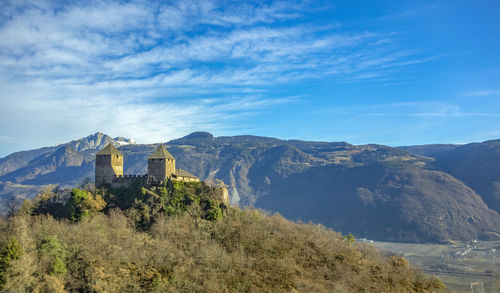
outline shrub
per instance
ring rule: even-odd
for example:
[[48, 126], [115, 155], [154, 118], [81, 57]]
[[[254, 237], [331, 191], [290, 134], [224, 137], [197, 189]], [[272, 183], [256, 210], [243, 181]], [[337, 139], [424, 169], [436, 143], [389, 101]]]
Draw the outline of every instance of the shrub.
[[344, 240], [349, 246], [353, 244], [354, 242], [355, 244], [355, 239], [354, 234], [353, 236], [350, 232], [348, 235], [344, 236]]

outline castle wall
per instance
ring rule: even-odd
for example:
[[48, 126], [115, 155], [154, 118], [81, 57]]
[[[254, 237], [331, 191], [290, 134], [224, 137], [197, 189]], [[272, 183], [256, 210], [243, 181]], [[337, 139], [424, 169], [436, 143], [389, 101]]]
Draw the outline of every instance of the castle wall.
[[156, 159], [148, 159], [148, 182], [158, 184], [160, 184], [166, 180], [166, 179], [171, 177], [175, 172], [175, 159]]
[[175, 164], [175, 159], [166, 159], [167, 168], [166, 169], [167, 177], [171, 177], [173, 175], [171, 174], [175, 174], [176, 169]]
[[155, 183], [159, 184], [164, 181], [167, 177], [166, 170], [166, 159], [148, 159], [148, 181], [151, 183]]
[[139, 180], [144, 184], [159, 185], [170, 179], [179, 181], [190, 182], [200, 182], [199, 178], [189, 174], [188, 172], [183, 172], [183, 170], [179, 170], [180, 174], [176, 174], [175, 160], [165, 149], [162, 153], [160, 148], [157, 155], [156, 153], [148, 159], [148, 175], [123, 175], [123, 156], [116, 150], [105, 148], [102, 153], [96, 155], [95, 168], [95, 183], [97, 187], [103, 184], [109, 184], [113, 187], [128, 186], [133, 182]]
[[124, 175], [122, 176], [117, 176], [113, 177], [111, 185], [113, 187], [126, 187], [130, 186], [133, 182], [138, 180], [143, 184], [145, 183], [147, 179], [147, 175]]
[[123, 156], [115, 155], [96, 155], [95, 172], [95, 183], [97, 187], [99, 184], [106, 183], [111, 184], [115, 176], [123, 176]]
[[192, 177], [178, 176], [178, 175], [172, 178], [174, 180], [188, 182], [198, 182], [200, 181], [199, 178]]

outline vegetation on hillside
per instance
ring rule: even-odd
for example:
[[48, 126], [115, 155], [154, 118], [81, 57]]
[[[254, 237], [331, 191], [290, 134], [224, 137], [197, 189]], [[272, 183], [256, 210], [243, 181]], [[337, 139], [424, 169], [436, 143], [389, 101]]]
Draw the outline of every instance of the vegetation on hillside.
[[[256, 207], [282, 214], [286, 218], [320, 223], [346, 234], [351, 233], [358, 237], [384, 241], [423, 242], [445, 242], [457, 240], [488, 239], [500, 239], [500, 214], [494, 203], [500, 198], [498, 143], [492, 142], [457, 147], [451, 156], [440, 156], [433, 159], [415, 155], [401, 149], [378, 145], [353, 145], [346, 143], [312, 142], [249, 136], [215, 137], [208, 133], [197, 133], [168, 142], [165, 146], [176, 159], [176, 165], [205, 180], [221, 179], [230, 185], [229, 192], [233, 204]], [[100, 133], [56, 147], [16, 153], [0, 160], [0, 211], [18, 197], [30, 197], [49, 185], [76, 186], [94, 176], [95, 152], [105, 145], [104, 141], [114, 141], [111, 137]], [[157, 145], [130, 144], [119, 147], [125, 158], [124, 174], [146, 174], [149, 155], [156, 149]], [[117, 198], [103, 198], [107, 203], [104, 213], [114, 208], [127, 209], [134, 204], [135, 194], [141, 193], [140, 186], [129, 196], [116, 192], [111, 193]], [[147, 208], [145, 201], [161, 202], [161, 191], [157, 191], [158, 197], [149, 194], [144, 198], [139, 198], [135, 209]], [[148, 211], [142, 211], [146, 217], [136, 214], [143, 219], [141, 226], [148, 226], [153, 219]], [[62, 214], [55, 218], [67, 216]]]
[[356, 244], [352, 235], [344, 237], [320, 225], [293, 223], [277, 215], [268, 216], [256, 210], [243, 210], [227, 206], [221, 201], [215, 189], [203, 183], [187, 183], [175, 182], [162, 187], [145, 188], [135, 184], [129, 188], [90, 190], [75, 189], [66, 195], [47, 191], [31, 203], [26, 202], [16, 216], [0, 223], [0, 289], [11, 292], [254, 292], [294, 292], [437, 292], [445, 290], [441, 282], [412, 268], [403, 257], [382, 258], [372, 247]]

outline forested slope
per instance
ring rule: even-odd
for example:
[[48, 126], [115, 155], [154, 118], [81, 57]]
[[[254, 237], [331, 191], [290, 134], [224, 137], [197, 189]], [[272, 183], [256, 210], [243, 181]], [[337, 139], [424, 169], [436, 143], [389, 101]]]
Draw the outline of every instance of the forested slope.
[[383, 258], [373, 248], [353, 243], [352, 238], [342, 236], [320, 225], [298, 224], [286, 220], [279, 215], [267, 216], [257, 210], [243, 210], [227, 206], [217, 198], [217, 193], [203, 184], [175, 184], [162, 188], [147, 189], [136, 186], [126, 189], [88, 191], [75, 189], [69, 194], [56, 194], [51, 191], [42, 194], [31, 204], [25, 203], [16, 216], [0, 223], [0, 285], [5, 291], [20, 292], [254, 292], [258, 291], [275, 292], [439, 292], [445, 290], [441, 282], [412, 268], [405, 259], [399, 257]]

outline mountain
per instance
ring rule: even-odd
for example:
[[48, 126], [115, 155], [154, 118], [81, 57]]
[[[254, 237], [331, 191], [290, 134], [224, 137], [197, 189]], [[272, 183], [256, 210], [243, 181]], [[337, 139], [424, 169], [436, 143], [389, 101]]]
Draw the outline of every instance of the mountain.
[[[320, 223], [342, 232], [379, 240], [443, 242], [454, 239], [494, 238], [500, 236], [500, 214], [488, 206], [495, 201], [488, 201], [481, 189], [473, 184], [486, 184], [491, 181], [479, 182], [465, 172], [459, 172], [452, 163], [467, 152], [456, 153], [456, 157], [438, 159], [430, 156], [430, 148], [421, 149], [423, 156], [403, 149], [374, 144], [364, 145], [354, 145], [344, 142], [313, 142], [252, 136], [235, 136], [217, 137], [205, 132], [196, 132], [182, 138], [170, 141], [165, 145], [176, 160], [177, 167], [187, 170], [204, 180], [221, 179], [228, 185], [232, 205], [251, 206], [281, 213], [288, 218]], [[121, 140], [98, 133], [92, 136], [46, 150], [34, 150], [26, 153], [35, 158], [21, 160], [17, 168], [0, 176], [0, 182], [11, 182], [18, 185], [40, 186], [50, 184], [77, 185], [89, 178], [93, 178], [95, 153], [109, 142], [118, 147], [124, 156], [124, 174], [145, 174], [147, 170], [147, 158], [157, 146], [129, 143], [119, 146]], [[432, 153], [453, 153], [466, 146], [434, 146]], [[13, 194], [12, 183], [0, 195], [5, 197]], [[473, 166], [481, 172], [481, 162]], [[497, 172], [489, 180], [495, 180]], [[490, 171], [496, 170], [493, 163]]]
[[34, 150], [17, 152], [0, 159], [0, 176], [9, 173], [18, 169], [23, 166], [26, 166], [30, 161], [39, 156], [54, 151], [56, 147], [45, 147], [38, 149]]
[[32, 160], [24, 167], [22, 167], [1, 177], [1, 181], [7, 181], [25, 184], [34, 185], [63, 183], [70, 184], [79, 182], [83, 177], [92, 175], [93, 165], [88, 158], [85, 160], [86, 153], [76, 151], [70, 144], [58, 148], [52, 153], [46, 153]]
[[72, 147], [79, 152], [87, 150], [99, 150], [103, 148], [108, 144], [111, 143], [115, 146], [119, 146], [121, 144], [108, 136], [99, 132], [92, 135], [90, 135], [84, 138], [72, 141], [62, 146], [68, 146], [68, 145]]
[[451, 151], [459, 147], [460, 147], [460, 145], [454, 144], [427, 144], [427, 145], [405, 146], [401, 146], [397, 148], [399, 148], [420, 156], [434, 157], [435, 155], [440, 153], [445, 152]]
[[116, 137], [115, 136], [114, 141], [120, 145], [137, 144], [133, 139], [121, 137]]
[[[351, 232], [362, 237], [392, 241], [419, 242], [446, 242], [453, 239], [476, 239], [480, 237], [487, 237], [499, 232], [500, 220], [499, 214], [488, 208], [479, 195], [458, 180], [443, 172], [384, 162], [378, 162], [350, 168], [342, 166], [328, 165], [309, 169], [305, 172], [290, 177], [282, 187], [271, 191], [272, 196], [260, 198], [256, 205], [265, 209], [279, 212], [286, 218], [323, 223], [346, 234]], [[322, 184], [316, 184], [319, 180]]]
[[[28, 166], [37, 166], [44, 157], [53, 155], [58, 150], [64, 147], [70, 147], [83, 155], [87, 161], [94, 159], [93, 155], [108, 144], [111, 143], [116, 147], [127, 144], [135, 144], [133, 140], [121, 137], [114, 139], [102, 133], [98, 132], [83, 138], [79, 139], [55, 146], [41, 148], [33, 150], [17, 152], [0, 159], [0, 176], [1, 176]], [[36, 162], [30, 162], [35, 159], [39, 160]]]
[[[442, 148], [438, 151], [435, 151], [433, 146], [417, 146], [424, 152], [426, 156], [432, 157], [434, 161], [431, 165], [431, 167], [448, 173], [459, 179], [472, 188], [479, 194], [487, 205], [498, 212], [500, 212], [500, 140], [491, 140], [486, 142], [461, 145], [456, 145], [450, 148]], [[409, 147], [408, 150], [411, 151], [416, 147]]]

